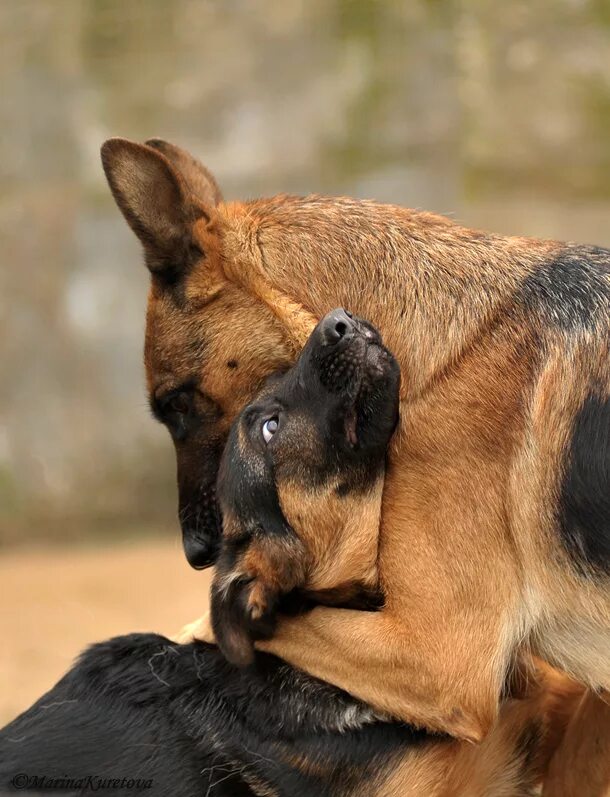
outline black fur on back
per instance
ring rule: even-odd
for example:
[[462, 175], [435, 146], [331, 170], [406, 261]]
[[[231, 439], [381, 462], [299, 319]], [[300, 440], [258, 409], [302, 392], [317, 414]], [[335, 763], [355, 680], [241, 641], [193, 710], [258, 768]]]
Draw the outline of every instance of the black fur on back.
[[[217, 797], [244, 797], [258, 792], [249, 785], [272, 784], [276, 794], [313, 797], [349, 794], [352, 785], [366, 783], [398, 753], [427, 741], [427, 735], [402, 724], [374, 723], [368, 709], [343, 692], [306, 675], [268, 655], [258, 654], [255, 666], [242, 671], [229, 665], [216, 648], [202, 643], [181, 646], [155, 634], [133, 634], [91, 646], [54, 688], [0, 732], [0, 794], [13, 793], [10, 782], [18, 774], [76, 779], [88, 777], [137, 778], [153, 783], [148, 789], [100, 790], [96, 793]], [[294, 763], [295, 757], [312, 765], [305, 774]], [[88, 792], [76, 788], [58, 793], [79, 794]], [[42, 793], [34, 787], [28, 794]]]
[[593, 393], [586, 398], [575, 419], [561, 488], [560, 503], [560, 525], [563, 541], [573, 560], [582, 571], [610, 574], [610, 398]]
[[517, 298], [518, 305], [528, 312], [538, 314], [546, 324], [569, 333], [580, 329], [593, 330], [600, 324], [608, 327], [610, 308], [610, 250], [593, 246], [567, 245], [556, 257], [535, 269], [522, 285]]

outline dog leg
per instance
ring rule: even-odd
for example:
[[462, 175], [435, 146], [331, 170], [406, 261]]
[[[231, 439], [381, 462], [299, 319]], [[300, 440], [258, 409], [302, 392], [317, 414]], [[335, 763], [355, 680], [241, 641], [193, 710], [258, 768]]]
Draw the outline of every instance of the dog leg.
[[[398, 719], [472, 741], [480, 741], [487, 730], [486, 726], [465, 714], [459, 706], [464, 697], [456, 695], [452, 706], [449, 686], [446, 695], [433, 697], [433, 678], [422, 661], [420, 668], [408, 654], [409, 642], [390, 619], [382, 614], [320, 607], [295, 618], [281, 618], [275, 637], [268, 640], [259, 640], [254, 647], [274, 654], [309, 674], [339, 687], [375, 708], [379, 714]], [[216, 644], [210, 613], [184, 626], [172, 640], [182, 644], [198, 641]], [[409, 678], [409, 662], [417, 672], [416, 678]], [[354, 636], [361, 639], [361, 644], [355, 643]], [[431, 691], [426, 695], [427, 682]]]
[[[505, 668], [496, 661], [490, 652], [494, 647], [492, 640], [498, 636], [498, 629], [479, 629], [476, 640], [470, 635], [467, 657], [463, 652], [465, 631], [460, 624], [436, 630], [433, 645], [425, 627], [420, 633], [384, 610], [376, 613], [318, 607], [306, 615], [280, 619], [274, 638], [257, 642], [256, 647], [276, 655], [306, 672], [343, 689], [381, 712], [407, 722], [474, 742], [483, 738], [496, 718]], [[479, 662], [480, 667], [474, 672], [471, 662]]]
[[216, 644], [216, 642], [212, 628], [210, 613], [208, 610], [206, 613], [194, 621], [183, 626], [175, 635], [171, 637], [171, 641], [181, 644], [189, 644], [195, 641], [204, 641], [212, 644]]

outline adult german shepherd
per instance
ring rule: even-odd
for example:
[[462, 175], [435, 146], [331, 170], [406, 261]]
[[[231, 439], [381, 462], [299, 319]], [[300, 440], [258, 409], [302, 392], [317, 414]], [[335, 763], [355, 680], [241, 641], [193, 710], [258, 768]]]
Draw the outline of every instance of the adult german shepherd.
[[385, 486], [378, 566], [386, 602], [377, 613], [322, 608], [281, 622], [268, 648], [290, 662], [394, 716], [466, 739], [481, 740], [496, 719], [502, 687], [518, 655], [533, 652], [597, 691], [610, 688], [610, 252], [599, 248], [495, 235], [465, 229], [442, 217], [370, 202], [313, 196], [224, 203], [213, 177], [187, 153], [158, 139], [143, 144], [112, 138], [102, 148], [103, 165], [115, 199], [142, 244], [152, 277], [144, 351], [152, 410], [171, 432], [177, 451], [180, 512], [186, 556], [195, 567], [213, 562], [219, 539], [214, 493], [219, 458], [231, 421], [268, 375], [292, 363], [318, 319], [334, 306], [343, 305], [378, 326], [402, 370], [400, 424], [392, 444]]

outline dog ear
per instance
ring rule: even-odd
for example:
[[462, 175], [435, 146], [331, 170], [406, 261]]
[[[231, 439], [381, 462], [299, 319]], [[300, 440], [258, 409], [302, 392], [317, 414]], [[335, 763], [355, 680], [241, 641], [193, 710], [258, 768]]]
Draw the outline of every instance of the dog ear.
[[146, 145], [155, 149], [163, 154], [180, 175], [188, 187], [189, 191], [199, 200], [206, 205], [213, 207], [223, 201], [222, 193], [213, 175], [193, 156], [185, 150], [169, 142], [157, 138], [146, 140]]
[[146, 262], [151, 272], [175, 280], [183, 270], [202, 254], [193, 241], [193, 224], [197, 219], [209, 217], [212, 208], [199, 201], [188, 183], [159, 149], [119, 138], [112, 138], [105, 142], [101, 149], [102, 164], [115, 201], [132, 229], [144, 246]]
[[[212, 625], [218, 646], [227, 660], [238, 667], [246, 667], [254, 662], [254, 640], [270, 638], [273, 634], [276, 626], [276, 612], [279, 596], [277, 592], [267, 587], [248, 576], [232, 570], [222, 560], [218, 562], [211, 592], [211, 611]], [[257, 596], [253, 602], [253, 593]]]
[[211, 593], [211, 611], [212, 625], [218, 645], [227, 659], [236, 666], [246, 666], [254, 661], [254, 641], [271, 637], [275, 631], [277, 610], [280, 598], [305, 584], [309, 559], [307, 550], [293, 530], [284, 521], [281, 525], [262, 517], [256, 522], [243, 525], [233, 516], [223, 518], [223, 533], [220, 556], [217, 562]]
[[218, 645], [227, 659], [238, 666], [246, 666], [254, 661], [254, 640], [271, 637], [275, 629], [277, 607], [280, 596], [305, 583], [309, 553], [286, 519], [280, 505], [273, 470], [269, 462], [248, 444], [247, 437], [239, 433], [247, 424], [252, 408], [246, 408], [232, 426], [221, 460], [217, 484], [217, 495], [222, 517], [221, 547], [211, 591], [211, 610], [212, 624]]

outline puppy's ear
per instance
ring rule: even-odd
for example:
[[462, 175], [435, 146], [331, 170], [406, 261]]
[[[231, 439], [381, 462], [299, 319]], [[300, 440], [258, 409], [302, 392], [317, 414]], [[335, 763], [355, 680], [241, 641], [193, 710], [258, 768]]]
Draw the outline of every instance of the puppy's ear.
[[279, 597], [304, 583], [308, 564], [307, 551], [283, 514], [279, 501], [274, 472], [269, 463], [250, 444], [245, 430], [249, 411], [247, 408], [233, 425], [221, 460], [217, 485], [217, 495], [223, 521], [221, 549], [212, 586], [211, 603], [212, 626], [220, 648], [232, 663], [245, 667], [254, 660], [254, 640], [271, 636], [275, 630], [276, 612]]
[[200, 218], [209, 223], [214, 208], [197, 197], [198, 186], [190, 183], [163, 153], [161, 149], [118, 138], [112, 138], [105, 142], [101, 149], [102, 164], [114, 198], [129, 225], [144, 246], [146, 264], [153, 273], [174, 281], [186, 267], [203, 256], [199, 244], [195, 242], [193, 226]]
[[[212, 586], [211, 603], [211, 615], [214, 634], [219, 647], [228, 661], [239, 667], [246, 667], [254, 662], [254, 642], [258, 639], [270, 638], [274, 633], [276, 625], [276, 610], [278, 602], [278, 594], [263, 586], [254, 579], [223, 568], [220, 563]], [[257, 594], [253, 601], [253, 591]]]
[[306, 578], [308, 558], [306, 549], [291, 527], [285, 521], [278, 506], [279, 517], [274, 520], [262, 513], [255, 519], [239, 519], [225, 510], [220, 555], [217, 564], [211, 591], [211, 618], [215, 637], [222, 652], [231, 663], [243, 667], [254, 662], [254, 641], [270, 638], [275, 631], [277, 610], [280, 598], [303, 584]]

